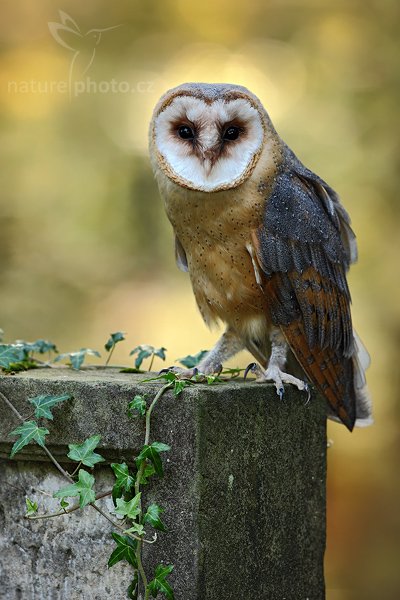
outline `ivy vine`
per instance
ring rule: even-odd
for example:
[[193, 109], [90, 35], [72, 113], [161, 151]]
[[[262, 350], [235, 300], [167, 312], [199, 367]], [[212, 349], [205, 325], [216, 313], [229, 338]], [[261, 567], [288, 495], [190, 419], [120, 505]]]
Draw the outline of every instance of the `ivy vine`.
[[[127, 589], [127, 597], [134, 600], [156, 598], [160, 594], [168, 600], [174, 600], [174, 593], [168, 579], [174, 567], [170, 564], [158, 564], [151, 576], [143, 563], [142, 556], [143, 545], [156, 543], [159, 532], [166, 533], [167, 528], [161, 517], [166, 509], [155, 503], [145, 505], [143, 498], [143, 489], [152, 477], [164, 477], [163, 454], [172, 450], [166, 443], [151, 439], [151, 416], [158, 402], [169, 389], [178, 397], [187, 386], [195, 385], [199, 381], [206, 381], [210, 384], [224, 382], [224, 377], [196, 374], [190, 378], [182, 378], [171, 370], [141, 382], [159, 381], [163, 384], [151, 401], [144, 395], [136, 395], [128, 402], [127, 413], [129, 418], [142, 420], [144, 424], [144, 441], [131, 465], [124, 463], [112, 463], [111, 467], [114, 477], [114, 484], [111, 490], [96, 492], [94, 470], [95, 466], [105, 460], [96, 450], [101, 440], [101, 434], [93, 435], [79, 444], [69, 444], [68, 459], [77, 465], [71, 472], [64, 469], [46, 445], [47, 428], [53, 419], [53, 409], [62, 403], [72, 400], [72, 395], [42, 395], [27, 399], [27, 404], [34, 406], [34, 413], [24, 417], [1, 391], [0, 397], [21, 423], [9, 433], [16, 438], [9, 457], [14, 457], [23, 447], [32, 442], [39, 445], [56, 467], [67, 483], [52, 495], [59, 500], [59, 511], [48, 513], [40, 513], [38, 503], [26, 497], [26, 518], [30, 520], [46, 519], [62, 516], [87, 507], [94, 509], [111, 524], [115, 530], [111, 533], [115, 546], [108, 560], [109, 568], [124, 560], [132, 569], [131, 581]], [[32, 368], [51, 367], [59, 361], [66, 360], [71, 368], [80, 370], [87, 356], [100, 357], [99, 351], [85, 348], [76, 351], [59, 354], [56, 345], [46, 340], [27, 342], [19, 340], [10, 344], [0, 343], [0, 368], [6, 373], [14, 373]], [[149, 371], [152, 367], [155, 357], [166, 360], [165, 347], [158, 348], [148, 345], [138, 345], [129, 354], [135, 357], [134, 367], [120, 369], [125, 372], [140, 372], [144, 360], [149, 359]], [[108, 366], [116, 344], [126, 339], [124, 332], [116, 332], [111, 334], [104, 346], [109, 355], [104, 366]], [[196, 354], [179, 359], [180, 363], [188, 367], [195, 367], [207, 351], [203, 350]], [[113, 508], [110, 514], [102, 510], [96, 501], [108, 496], [112, 496]], [[222, 373], [234, 378], [240, 373], [240, 369], [228, 369]], [[47, 353], [47, 360], [42, 359]]]

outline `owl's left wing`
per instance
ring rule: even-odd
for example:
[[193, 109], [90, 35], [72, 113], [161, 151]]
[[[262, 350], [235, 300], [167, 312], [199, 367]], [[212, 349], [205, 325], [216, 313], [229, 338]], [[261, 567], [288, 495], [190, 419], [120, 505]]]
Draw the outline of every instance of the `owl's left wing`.
[[263, 287], [269, 303], [272, 322], [281, 328], [294, 354], [311, 381], [320, 389], [342, 421], [351, 429], [355, 420], [354, 364], [351, 357], [354, 352], [354, 344], [350, 305], [351, 300], [346, 278], [346, 271], [357, 256], [355, 237], [350, 227], [348, 215], [340, 203], [337, 195], [326, 183], [306, 168], [292, 154], [278, 176], [273, 190], [266, 203], [263, 224], [252, 235], [258, 261], [265, 275]]

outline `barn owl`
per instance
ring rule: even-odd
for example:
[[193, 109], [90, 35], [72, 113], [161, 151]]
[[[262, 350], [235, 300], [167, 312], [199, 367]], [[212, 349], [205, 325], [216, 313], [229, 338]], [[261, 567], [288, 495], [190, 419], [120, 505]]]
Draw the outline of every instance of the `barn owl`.
[[[206, 325], [223, 322], [226, 331], [197, 367], [200, 373], [208, 374], [220, 371], [222, 363], [243, 349], [247, 349], [257, 360], [251, 366], [259, 381], [273, 381], [281, 398], [284, 392], [284, 384], [292, 384], [301, 390], [309, 389], [303, 374], [326, 397], [331, 417], [342, 422], [352, 431], [354, 425], [364, 426], [372, 423], [371, 406], [364, 374], [370, 358], [353, 330], [346, 272], [357, 257], [356, 243], [348, 215], [334, 190], [318, 176], [306, 168], [278, 135], [265, 109], [257, 97], [242, 86], [225, 84], [187, 83], [166, 92], [155, 107], [150, 127], [150, 154], [152, 166], [167, 213], [175, 234], [175, 250], [178, 267], [189, 273], [197, 305]], [[284, 371], [288, 356], [297, 366], [297, 373], [291, 374]]]

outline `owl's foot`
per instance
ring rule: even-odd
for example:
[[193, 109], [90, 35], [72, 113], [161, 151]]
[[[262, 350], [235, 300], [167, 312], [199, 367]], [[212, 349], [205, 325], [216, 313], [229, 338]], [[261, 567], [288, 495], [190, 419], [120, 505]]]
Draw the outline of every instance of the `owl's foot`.
[[273, 381], [277, 390], [277, 394], [282, 400], [284, 393], [284, 384], [291, 384], [297, 387], [300, 391], [304, 391], [308, 392], [308, 400], [309, 398], [309, 387], [307, 383], [291, 375], [280, 370], [278, 366], [274, 365], [269, 365], [265, 371], [256, 363], [251, 363], [245, 370], [244, 378], [246, 378], [248, 373], [251, 371], [257, 376], [256, 382], [260, 383], [268, 381]]
[[181, 378], [189, 379], [194, 376], [198, 374], [198, 370], [196, 367], [192, 368], [186, 368], [175, 366], [170, 366], [159, 371], [159, 375], [171, 372], [175, 374]]
[[200, 363], [198, 367], [188, 368], [173, 366], [163, 369], [158, 373], [161, 374], [171, 372], [177, 375], [178, 378], [183, 379], [190, 379], [196, 376], [196, 380], [200, 382], [204, 379], [205, 380], [207, 375], [219, 375], [222, 370], [222, 365], [206, 364], [202, 365]]

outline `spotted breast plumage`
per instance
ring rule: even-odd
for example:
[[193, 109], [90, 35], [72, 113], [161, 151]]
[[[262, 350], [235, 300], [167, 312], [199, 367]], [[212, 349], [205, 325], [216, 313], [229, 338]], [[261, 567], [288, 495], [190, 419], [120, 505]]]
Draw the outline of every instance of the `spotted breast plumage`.
[[244, 348], [248, 349], [258, 362], [251, 367], [261, 381], [273, 380], [279, 394], [283, 394], [285, 384], [293, 384], [302, 390], [307, 389], [307, 382], [283, 371], [288, 355], [294, 357], [307, 377], [327, 399], [332, 417], [340, 420], [351, 430], [355, 424], [362, 426], [372, 422], [370, 401], [364, 373], [370, 358], [352, 328], [349, 291], [346, 276], [349, 266], [357, 257], [356, 240], [347, 214], [334, 190], [319, 177], [305, 167], [277, 134], [267, 113], [258, 98], [239, 85], [191, 83], [170, 90], [161, 98], [154, 111], [150, 129], [150, 154], [153, 168], [169, 219], [175, 232], [175, 249], [178, 266], [189, 273], [195, 297], [204, 321], [209, 325], [219, 320], [227, 326], [224, 334], [198, 366], [200, 372], [207, 374], [219, 371], [223, 362]]

